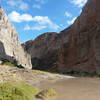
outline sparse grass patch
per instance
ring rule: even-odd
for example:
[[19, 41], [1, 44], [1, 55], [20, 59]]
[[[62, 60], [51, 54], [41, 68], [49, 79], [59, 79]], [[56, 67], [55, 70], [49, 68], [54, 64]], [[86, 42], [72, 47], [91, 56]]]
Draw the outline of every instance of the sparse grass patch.
[[36, 88], [34, 88], [27, 84], [23, 82], [19, 83], [13, 83], [8, 82], [4, 83], [0, 83], [0, 100], [35, 100], [34, 95], [36, 95], [38, 93], [38, 89]]
[[0, 83], [0, 100], [36, 100], [36, 98], [39, 98], [43, 100], [49, 98], [56, 96], [57, 94], [55, 90], [51, 88], [45, 89], [40, 92], [39, 91], [37, 88], [33, 88], [33, 87], [23, 82], [12, 82], [14, 83], [8, 82], [4, 82], [6, 83]]
[[6, 65], [12, 67], [24, 68], [24, 66], [16, 64], [18, 63], [16, 62], [10, 62], [9, 60], [2, 58], [0, 58], [1, 64], [2, 65]]
[[36, 97], [44, 100], [46, 98], [48, 98], [53, 97], [57, 95], [57, 93], [54, 89], [50, 88], [46, 89], [45, 89], [40, 92], [36, 95]]
[[12, 67], [16, 67], [16, 64], [15, 64], [11, 62], [4, 62], [3, 65], [6, 65]]

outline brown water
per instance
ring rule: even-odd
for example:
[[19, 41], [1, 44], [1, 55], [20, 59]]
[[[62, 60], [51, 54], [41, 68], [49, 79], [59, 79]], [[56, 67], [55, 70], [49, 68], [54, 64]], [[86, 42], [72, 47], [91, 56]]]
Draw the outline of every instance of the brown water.
[[94, 78], [76, 78], [72, 79], [66, 79], [55, 81], [41, 83], [41, 84], [37, 86], [42, 89], [47, 88], [53, 88], [58, 92], [58, 96], [55, 98], [49, 99], [52, 100], [100, 100], [100, 79]]

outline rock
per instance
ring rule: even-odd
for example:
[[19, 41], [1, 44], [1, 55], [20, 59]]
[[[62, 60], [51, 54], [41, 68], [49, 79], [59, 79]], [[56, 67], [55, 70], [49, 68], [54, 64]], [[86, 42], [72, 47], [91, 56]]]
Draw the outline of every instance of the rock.
[[19, 42], [17, 33], [15, 27], [12, 25], [10, 23], [7, 16], [1, 7], [0, 8], [0, 58], [8, 59], [9, 61], [14, 62], [15, 62], [20, 65], [20, 64], [26, 68], [30, 68], [32, 67], [30, 58], [29, 54], [26, 53], [23, 49], [20, 42]]
[[0, 61], [0, 65], [3, 64], [3, 61]]
[[[83, 9], [83, 10], [80, 16], [75, 20], [74, 24], [62, 31], [58, 34], [50, 33], [52, 34], [51, 37], [47, 38], [44, 36], [49, 36], [49, 34], [47, 33], [40, 36], [37, 39], [29, 41], [27, 46], [27, 41], [25, 44], [26, 51], [29, 52], [32, 58], [33, 65], [36, 64], [38, 64], [38, 62], [42, 62], [42, 63], [38, 65], [40, 69], [51, 69], [56, 70], [60, 72], [77, 72], [84, 72], [93, 73], [100, 72], [100, 0], [89, 0]], [[48, 57], [50, 56], [51, 57], [52, 54], [53, 62], [51, 63], [50, 64], [51, 58]], [[39, 58], [38, 60], [33, 58]], [[29, 48], [28, 46], [29, 44]], [[56, 54], [56, 58], [55, 56]], [[44, 61], [45, 63], [43, 63]], [[46, 65], [44, 64], [46, 63]]]
[[58, 34], [53, 32], [49, 32], [51, 33], [45, 33], [36, 38], [35, 40], [31, 40], [23, 44], [24, 49], [31, 55], [32, 65], [37, 68], [37, 66], [39, 66], [38, 69], [41, 69], [45, 70], [49, 69], [50, 66], [53, 66], [54, 62], [55, 63], [57, 56], [56, 58], [57, 54], [56, 49], [60, 47], [57, 46], [59, 45], [53, 42], [56, 41]]
[[59, 57], [58, 69], [63, 72], [71, 72], [69, 71], [84, 72], [93, 73], [100, 72], [100, 40], [100, 8], [100, 1], [98, 0], [88, 0], [88, 1], [84, 8], [83, 7], [83, 11], [80, 16], [76, 19], [75, 23], [71, 26], [71, 33], [69, 37], [69, 44], [66, 44], [66, 46], [63, 46], [61, 50], [61, 55]]

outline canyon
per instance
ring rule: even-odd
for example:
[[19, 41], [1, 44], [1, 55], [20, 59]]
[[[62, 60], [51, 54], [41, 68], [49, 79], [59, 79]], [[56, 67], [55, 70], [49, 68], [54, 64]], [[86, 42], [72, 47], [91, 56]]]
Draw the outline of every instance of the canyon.
[[33, 69], [36, 68], [36, 69], [52, 71], [64, 72], [64, 73], [68, 72], [72, 72], [76, 71], [77, 72], [96, 73], [96, 72], [99, 73], [100, 71], [100, 45], [99, 47], [100, 41], [100, 1], [98, 0], [88, 0], [88, 1], [84, 7], [83, 6], [82, 12], [80, 15], [71, 26], [58, 33], [52, 32], [45, 33], [39, 36], [34, 40], [27, 41], [26, 43], [22, 44], [25, 50], [31, 55], [31, 59], [33, 67]]

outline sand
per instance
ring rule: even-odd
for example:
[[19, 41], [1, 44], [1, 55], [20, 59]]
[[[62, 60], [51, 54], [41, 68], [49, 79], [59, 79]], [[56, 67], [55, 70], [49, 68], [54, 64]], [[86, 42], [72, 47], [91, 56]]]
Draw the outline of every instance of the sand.
[[54, 98], [49, 99], [52, 100], [99, 100], [100, 98], [100, 79], [98, 78], [74, 78], [72, 79], [62, 79], [55, 81], [54, 80], [45, 82], [42, 83], [37, 85], [37, 87], [41, 88], [39, 89], [49, 88], [53, 88], [58, 92], [58, 96]]

